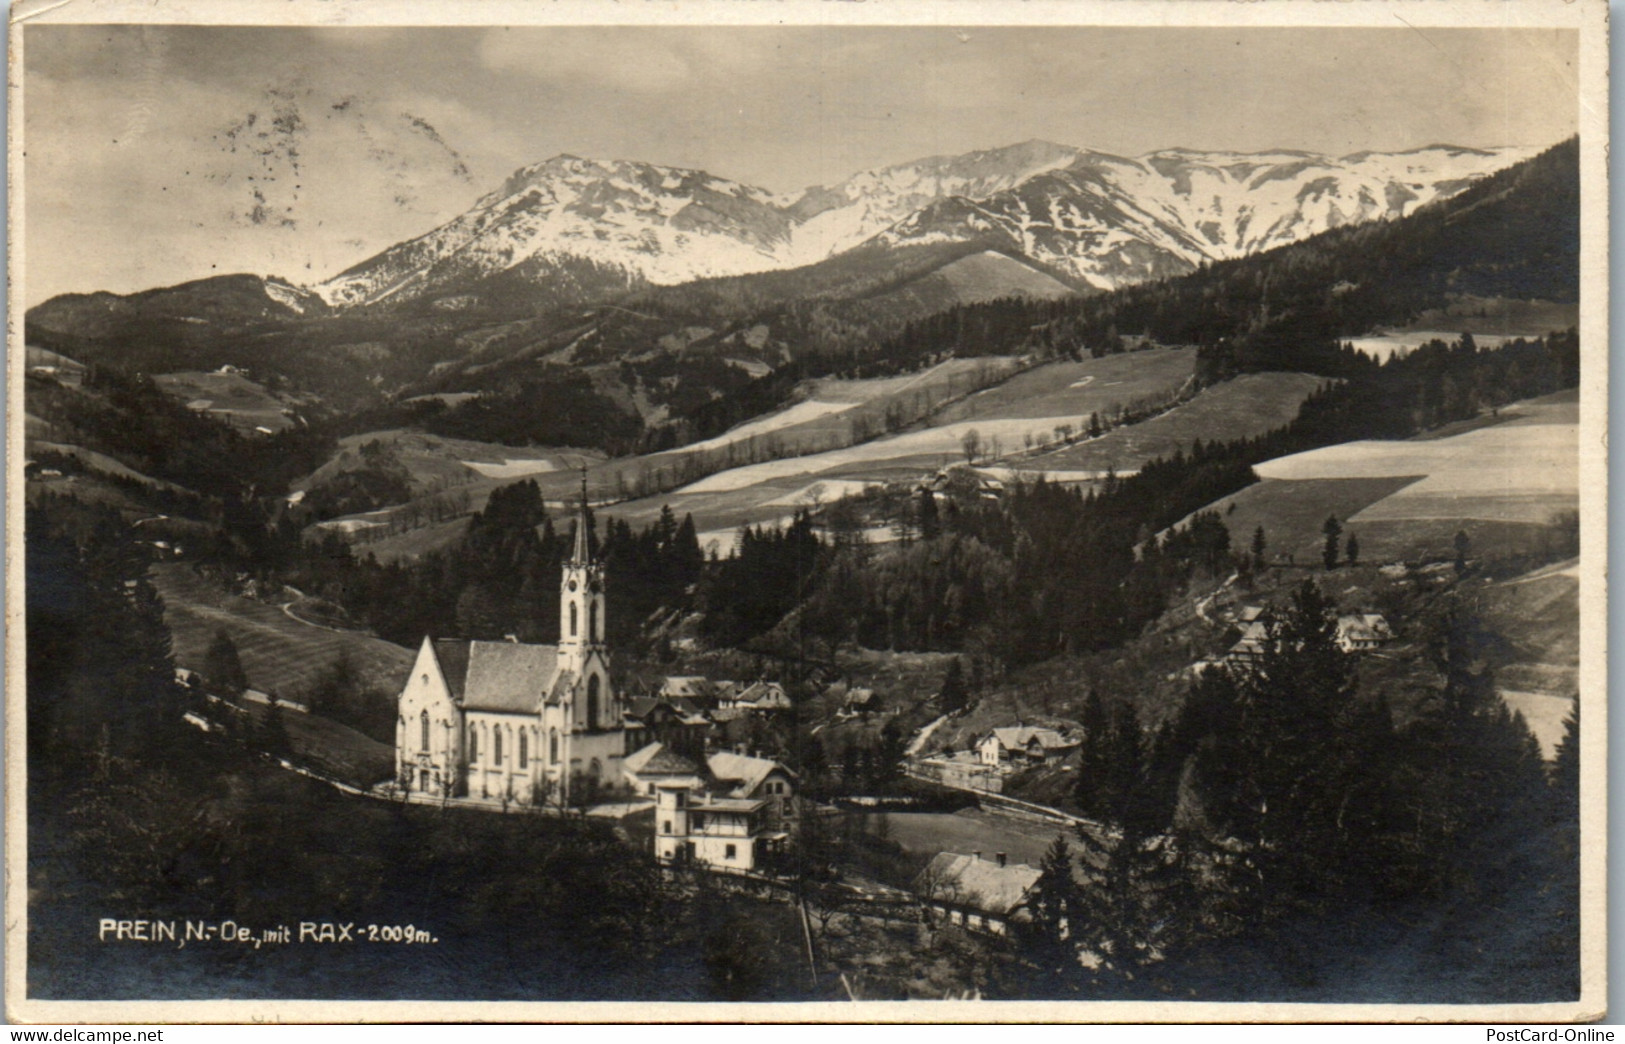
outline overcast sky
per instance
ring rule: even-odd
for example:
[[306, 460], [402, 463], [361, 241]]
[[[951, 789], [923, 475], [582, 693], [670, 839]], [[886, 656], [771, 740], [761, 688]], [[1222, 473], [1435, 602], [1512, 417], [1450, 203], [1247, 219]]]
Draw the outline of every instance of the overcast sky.
[[901, 28], [331, 29], [31, 26], [25, 31], [26, 303], [67, 291], [131, 291], [224, 272], [253, 271], [312, 283], [457, 214], [517, 167], [563, 152], [692, 167], [778, 191], [835, 182], [860, 169], [1040, 138], [1128, 155], [1169, 147], [1250, 151], [1289, 147], [1333, 154], [1434, 144], [1545, 146], [1576, 132], [1576, 34], [1565, 31], [1362, 29], [1001, 29]]

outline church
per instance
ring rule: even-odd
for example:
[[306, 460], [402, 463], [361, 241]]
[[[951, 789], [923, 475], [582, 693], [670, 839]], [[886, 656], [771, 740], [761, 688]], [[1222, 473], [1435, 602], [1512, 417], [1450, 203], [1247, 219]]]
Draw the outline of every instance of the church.
[[623, 701], [612, 685], [605, 639], [605, 571], [590, 551], [584, 493], [572, 554], [562, 569], [560, 631], [558, 645], [523, 644], [513, 641], [424, 640], [397, 703], [396, 781], [405, 791], [429, 795], [557, 804], [569, 800], [572, 786], [620, 783], [624, 758], [640, 740], [641, 731], [625, 728]]

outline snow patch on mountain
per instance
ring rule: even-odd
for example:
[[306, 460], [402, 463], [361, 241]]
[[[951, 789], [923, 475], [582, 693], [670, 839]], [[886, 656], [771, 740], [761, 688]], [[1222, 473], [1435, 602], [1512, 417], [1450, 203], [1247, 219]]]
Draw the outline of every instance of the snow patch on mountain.
[[1338, 158], [1285, 150], [1254, 154], [1168, 149], [1133, 159], [1039, 140], [1011, 146], [863, 171], [832, 187], [816, 186], [793, 198], [698, 171], [629, 161], [598, 161], [564, 154], [519, 170], [467, 212], [419, 238], [403, 242], [313, 288], [327, 303], [346, 306], [446, 292], [537, 258], [552, 259], [525, 277], [546, 280], [572, 257], [609, 265], [658, 284], [800, 266], [867, 244], [878, 247], [977, 240], [1006, 245], [1103, 290], [1185, 272], [1202, 263], [1269, 249], [1344, 224], [1405, 216], [1537, 151], [1436, 146], [1399, 153], [1360, 153]]

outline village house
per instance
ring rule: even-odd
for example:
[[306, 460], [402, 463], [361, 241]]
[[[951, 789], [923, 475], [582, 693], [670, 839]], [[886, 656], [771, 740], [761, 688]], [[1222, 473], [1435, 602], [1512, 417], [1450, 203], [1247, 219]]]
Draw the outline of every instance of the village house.
[[979, 760], [985, 765], [994, 766], [1027, 763], [1040, 763], [1078, 745], [1076, 741], [1064, 737], [1054, 729], [1030, 726], [1013, 726], [994, 729], [977, 744]]
[[1375, 649], [1393, 637], [1392, 631], [1382, 614], [1344, 614], [1338, 618], [1336, 642], [1344, 652], [1362, 652]]
[[737, 708], [759, 711], [791, 710], [792, 702], [782, 685], [776, 682], [758, 681], [740, 690], [731, 692], [719, 698], [719, 707], [724, 708]]
[[718, 686], [709, 679], [702, 676], [671, 676], [666, 678], [657, 696], [666, 699], [683, 699], [702, 710], [709, 710], [718, 706]]
[[620, 780], [622, 761], [640, 735], [625, 728], [622, 701], [611, 682], [604, 636], [606, 601], [603, 566], [590, 554], [584, 492], [573, 552], [561, 571], [560, 641], [554, 645], [424, 638], [410, 675], [399, 694], [396, 739], [396, 782], [404, 791], [436, 796], [496, 799], [521, 803], [567, 800], [577, 781], [589, 785]]
[[713, 720], [685, 698], [657, 696], [634, 698], [630, 703], [624, 715], [628, 736], [628, 746], [635, 750], [654, 744], [693, 758], [701, 757], [713, 728]]
[[735, 798], [692, 788], [680, 782], [667, 782], [656, 785], [655, 859], [666, 865], [701, 864], [723, 869], [747, 872], [760, 871], [773, 855], [782, 851], [789, 834], [768, 827], [765, 814], [769, 804], [765, 799]]
[[1041, 875], [1041, 870], [1025, 864], [1009, 864], [1004, 853], [998, 853], [993, 860], [983, 859], [980, 851], [969, 854], [939, 852], [915, 878], [912, 888], [930, 912], [947, 924], [956, 924], [971, 930], [1000, 935], [1007, 933], [1010, 923], [1029, 918], [1028, 901]]
[[626, 774], [635, 791], [655, 796], [655, 855], [661, 863], [702, 864], [742, 871], [758, 871], [770, 854], [781, 851], [794, 818], [794, 773], [776, 761], [730, 752], [712, 752], [701, 765], [664, 749], [644, 749], [627, 758]]

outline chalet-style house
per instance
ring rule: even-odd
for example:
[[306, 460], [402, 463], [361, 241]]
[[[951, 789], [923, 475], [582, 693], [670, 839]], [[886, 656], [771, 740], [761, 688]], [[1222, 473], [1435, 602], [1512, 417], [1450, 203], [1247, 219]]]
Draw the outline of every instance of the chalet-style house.
[[1054, 729], [1030, 726], [1014, 726], [994, 729], [977, 744], [978, 757], [982, 764], [993, 766], [1028, 763], [1038, 763], [1059, 755], [1078, 745], [1076, 741], [1066, 738]]
[[1336, 639], [1340, 648], [1347, 652], [1361, 652], [1375, 649], [1393, 638], [1393, 633], [1387, 621], [1381, 614], [1344, 614], [1338, 618]]
[[1041, 875], [1041, 870], [1025, 864], [1009, 864], [1002, 852], [991, 860], [984, 859], [979, 851], [969, 855], [940, 851], [914, 879], [913, 889], [926, 905], [928, 911], [949, 924], [956, 924], [971, 930], [1001, 935], [1006, 933], [1010, 924], [1030, 916], [1027, 903]]
[[640, 738], [637, 730], [628, 731], [623, 720], [623, 701], [612, 686], [604, 637], [606, 604], [603, 566], [590, 554], [584, 497], [572, 555], [562, 569], [560, 635], [557, 645], [425, 639], [399, 697], [396, 739], [396, 780], [405, 791], [437, 796], [499, 799], [523, 803], [567, 800], [574, 781], [619, 781], [622, 761]]
[[794, 817], [794, 775], [777, 761], [729, 752], [715, 752], [699, 763], [666, 750], [645, 748], [628, 758], [624, 769], [634, 790], [655, 796], [655, 856], [665, 864], [701, 864], [747, 872], [760, 869], [771, 853], [781, 850]]

